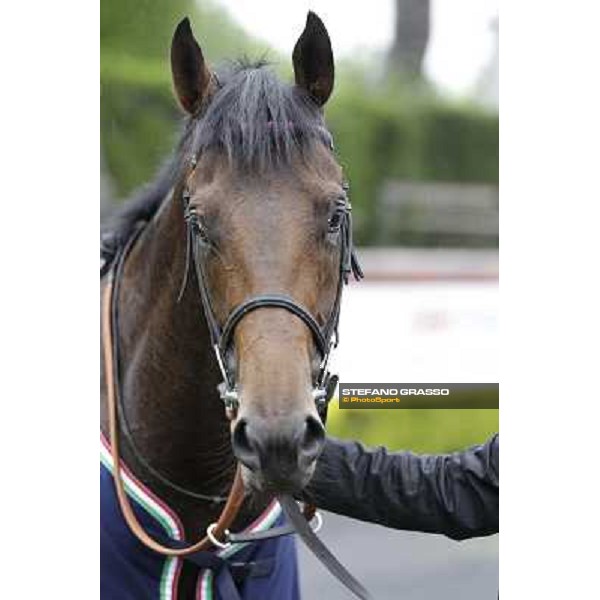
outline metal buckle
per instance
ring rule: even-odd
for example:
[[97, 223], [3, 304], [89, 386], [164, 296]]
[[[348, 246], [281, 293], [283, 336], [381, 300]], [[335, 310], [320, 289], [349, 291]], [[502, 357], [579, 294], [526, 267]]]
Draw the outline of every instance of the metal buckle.
[[239, 401], [238, 392], [229, 388], [225, 385], [221, 384], [222, 386], [221, 393], [221, 397], [224, 403], [227, 408], [237, 408], [239, 405]]
[[226, 380], [217, 386], [224, 405], [227, 418], [231, 421], [235, 420], [239, 406], [239, 398], [237, 390], [232, 389], [228, 386]]
[[[217, 526], [217, 522], [213, 522], [207, 527], [206, 532], [207, 536], [214, 545], [219, 548], [224, 549], [229, 548], [232, 544], [229, 542], [222, 542], [217, 539], [213, 532], [215, 527]], [[228, 536], [230, 532], [227, 528], [224, 532], [226, 537]]]
[[315, 402], [319, 402], [320, 400], [324, 400], [326, 397], [326, 389], [322, 387], [319, 387], [314, 389], [312, 393], [313, 399]]
[[323, 523], [323, 519], [321, 513], [317, 510], [314, 515], [312, 519], [316, 519], [316, 523], [313, 529], [314, 534], [315, 533], [319, 532], [322, 527]]

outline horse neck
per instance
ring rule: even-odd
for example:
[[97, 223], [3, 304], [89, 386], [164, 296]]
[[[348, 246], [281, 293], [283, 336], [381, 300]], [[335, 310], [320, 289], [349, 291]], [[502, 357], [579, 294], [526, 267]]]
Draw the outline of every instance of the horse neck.
[[[186, 247], [186, 230], [181, 207], [175, 198], [168, 198], [135, 244], [125, 264], [119, 301], [120, 321], [122, 404], [135, 444], [139, 452], [150, 465], [179, 485], [204, 494], [221, 495], [227, 492], [235, 469], [235, 461], [231, 450], [229, 426], [221, 401], [216, 391], [220, 378], [212, 350], [194, 275], [190, 272], [190, 278], [182, 298], [178, 303], [179, 288], [184, 276]], [[220, 507], [192, 500], [160, 483], [136, 458], [122, 434], [123, 456], [136, 475], [175, 509], [186, 524], [198, 531], [199, 523], [213, 518]]]

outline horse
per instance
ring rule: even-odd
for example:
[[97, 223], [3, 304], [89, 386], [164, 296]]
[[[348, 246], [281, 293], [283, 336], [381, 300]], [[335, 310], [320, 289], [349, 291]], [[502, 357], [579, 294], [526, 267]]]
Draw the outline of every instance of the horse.
[[[226, 528], [259, 537], [270, 527], [285, 525], [276, 496], [298, 494], [310, 479], [324, 441], [324, 407], [336, 384], [326, 368], [331, 347], [336, 343], [341, 291], [349, 273], [361, 276], [351, 243], [350, 206], [343, 172], [335, 156], [322, 111], [334, 86], [334, 61], [329, 36], [323, 22], [311, 11], [293, 52], [294, 83], [284, 83], [266, 62], [233, 61], [216, 70], [210, 68], [186, 18], [175, 28], [170, 51], [173, 89], [186, 118], [174, 153], [151, 184], [119, 210], [105, 229], [104, 242], [110, 272], [101, 281], [103, 318], [101, 397], [101, 581], [103, 597], [226, 598], [297, 598], [299, 594], [295, 548], [292, 535], [238, 545], [244, 554], [239, 574], [234, 572], [232, 545], [221, 542]], [[213, 553], [205, 551], [209, 542], [197, 545], [194, 561], [186, 561], [185, 540], [207, 530]], [[151, 550], [166, 540], [176, 546], [165, 556]], [[277, 576], [266, 588], [259, 583], [269, 566]], [[225, 571], [220, 585], [215, 575]]]

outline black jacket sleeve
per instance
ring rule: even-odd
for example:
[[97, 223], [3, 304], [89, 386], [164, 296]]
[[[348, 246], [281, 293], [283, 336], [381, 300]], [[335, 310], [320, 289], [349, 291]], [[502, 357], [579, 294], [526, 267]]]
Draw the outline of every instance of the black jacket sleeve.
[[314, 476], [303, 494], [303, 499], [332, 512], [398, 529], [437, 533], [456, 539], [464, 539], [498, 533], [499, 513], [499, 437], [497, 433], [487, 443], [459, 452], [442, 455], [418, 455], [408, 452], [388, 453], [385, 448], [367, 449], [359, 443], [328, 438], [318, 462]]

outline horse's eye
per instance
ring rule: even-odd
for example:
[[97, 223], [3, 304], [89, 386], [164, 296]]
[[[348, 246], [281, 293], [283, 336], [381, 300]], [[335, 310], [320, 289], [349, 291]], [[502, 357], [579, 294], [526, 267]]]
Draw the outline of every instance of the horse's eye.
[[330, 216], [328, 223], [328, 227], [329, 233], [335, 233], [339, 231], [342, 223], [343, 213], [341, 210], [336, 208], [335, 212]]
[[206, 226], [200, 218], [197, 218], [194, 224], [196, 235], [198, 240], [202, 245], [209, 246], [211, 245], [211, 240], [210, 240]]
[[335, 200], [335, 206], [333, 212], [329, 218], [328, 223], [328, 230], [330, 234], [335, 234], [339, 232], [341, 228], [348, 211], [348, 205], [345, 193]]
[[195, 207], [188, 202], [185, 211], [185, 218], [191, 226], [196, 239], [203, 246], [211, 246], [211, 241], [208, 234], [207, 228], [201, 217], [198, 213]]

